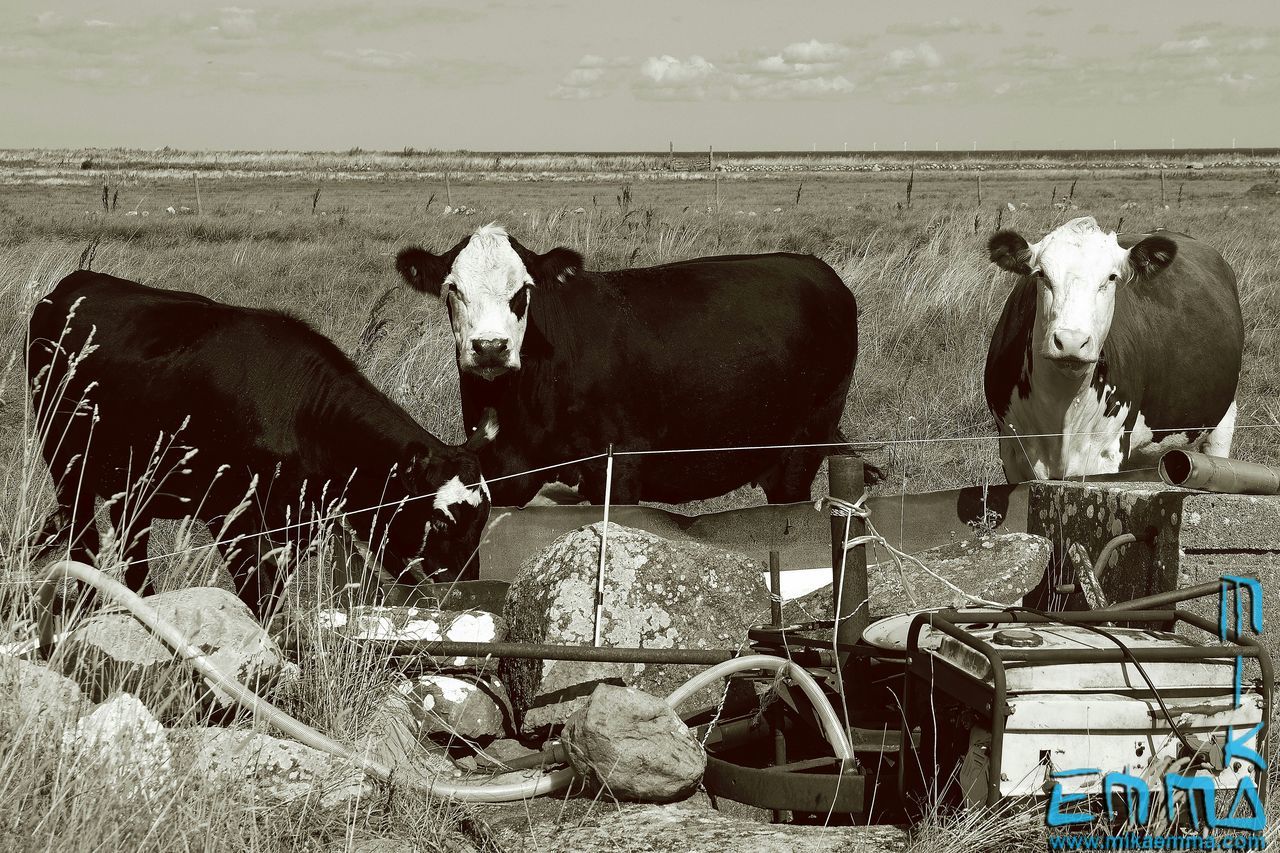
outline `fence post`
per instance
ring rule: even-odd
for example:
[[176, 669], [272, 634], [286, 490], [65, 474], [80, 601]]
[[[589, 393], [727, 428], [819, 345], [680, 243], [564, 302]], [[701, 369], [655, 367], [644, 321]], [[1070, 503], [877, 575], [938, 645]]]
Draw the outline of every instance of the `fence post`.
[[613, 444], [609, 443], [607, 452], [605, 494], [601, 532], [601, 543], [594, 613], [593, 642], [593, 647], [600, 647], [602, 614], [604, 599], [609, 513], [610, 508], [614, 453]]
[[[865, 545], [845, 550], [846, 535], [851, 539], [864, 535], [867, 529], [864, 519], [834, 505], [830, 508], [830, 525], [833, 571], [833, 604], [838, 601], [839, 605], [833, 617], [837, 620], [836, 641], [842, 644], [855, 644], [869, 623], [868, 578]], [[855, 456], [833, 456], [829, 458], [829, 494], [833, 498], [852, 503], [862, 497], [864, 490], [864, 469], [862, 460]]]

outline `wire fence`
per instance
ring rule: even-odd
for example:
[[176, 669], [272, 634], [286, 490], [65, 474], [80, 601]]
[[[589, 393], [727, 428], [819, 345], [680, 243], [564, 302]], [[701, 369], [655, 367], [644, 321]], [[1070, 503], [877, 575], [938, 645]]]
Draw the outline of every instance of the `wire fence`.
[[[1116, 435], [1111, 429], [1095, 431], [999, 435], [952, 436], [783, 444], [746, 445], [664, 449], [616, 450], [611, 447], [606, 451], [564, 461], [488, 478], [466, 485], [467, 489], [486, 489], [489, 484], [537, 475], [541, 473], [613, 458], [644, 457], [660, 455], [777, 451], [813, 449], [844, 449], [854, 451], [867, 451], [895, 445], [1038, 439]], [[435, 497], [439, 492], [433, 491], [360, 508], [336, 510], [311, 519], [178, 550], [122, 562], [124, 566], [137, 565], [185, 555], [194, 551], [232, 546], [251, 538], [264, 537], [268, 539], [298, 530], [339, 522], [349, 517], [389, 509], [397, 511], [409, 503]], [[1205, 433], [1217, 427], [1213, 425], [1158, 430], [1162, 433]], [[1260, 429], [1280, 429], [1280, 422], [1263, 422], [1248, 424], [1236, 424], [1235, 430]], [[611, 476], [606, 483], [604, 517], [606, 521], [611, 500], [612, 482]], [[1119, 435], [1133, 434], [1134, 430], [1124, 430]]]

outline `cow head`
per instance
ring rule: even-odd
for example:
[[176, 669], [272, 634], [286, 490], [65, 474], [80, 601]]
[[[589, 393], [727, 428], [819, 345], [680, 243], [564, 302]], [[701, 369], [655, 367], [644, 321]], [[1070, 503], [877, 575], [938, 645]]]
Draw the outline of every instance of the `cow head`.
[[475, 453], [495, 437], [497, 429], [492, 410], [488, 410], [480, 426], [466, 443], [458, 447], [416, 448], [403, 473], [410, 500], [398, 508], [390, 523], [389, 544], [395, 572], [403, 582], [411, 580], [399, 555], [411, 555], [421, 560], [416, 572], [434, 581], [459, 579], [464, 576], [477, 552], [490, 509], [491, 499]]
[[1007, 271], [1034, 278], [1039, 291], [1033, 337], [1034, 352], [1074, 377], [1091, 373], [1101, 355], [1103, 344], [1110, 330], [1117, 288], [1135, 279], [1154, 275], [1171, 263], [1178, 248], [1169, 238], [1153, 234], [1127, 250], [1120, 246], [1114, 232], [1103, 232], [1092, 217], [1081, 217], [1065, 223], [1032, 245], [1014, 231], [1000, 231], [988, 243], [991, 261]]
[[456, 343], [459, 370], [490, 379], [521, 367], [521, 351], [528, 320], [528, 311], [538, 289], [562, 284], [581, 269], [582, 259], [577, 252], [559, 247], [541, 255], [529, 251], [495, 223], [482, 227], [441, 256], [417, 247], [406, 248], [397, 255], [396, 266], [402, 277], [413, 289], [445, 299]]

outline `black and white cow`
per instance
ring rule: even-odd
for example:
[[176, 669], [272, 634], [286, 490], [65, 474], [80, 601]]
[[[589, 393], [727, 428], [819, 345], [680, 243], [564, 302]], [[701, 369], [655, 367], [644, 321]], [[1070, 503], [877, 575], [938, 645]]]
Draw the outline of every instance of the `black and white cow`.
[[447, 447], [373, 386], [335, 345], [299, 320], [280, 313], [235, 307], [189, 293], [154, 288], [94, 271], [69, 274], [32, 312], [27, 363], [34, 413], [44, 456], [54, 480], [58, 506], [45, 525], [43, 539], [53, 547], [69, 547], [71, 558], [87, 562], [101, 545], [94, 517], [94, 496], [108, 499], [113, 528], [133, 532], [125, 549], [127, 585], [147, 592], [147, 531], [153, 519], [194, 517], [206, 523], [218, 541], [242, 598], [261, 614], [269, 607], [280, 577], [271, 560], [258, 560], [274, 544], [307, 542], [314, 510], [323, 513], [341, 496], [353, 534], [370, 542], [399, 582], [412, 583], [416, 572], [453, 579], [467, 571], [488, 514], [489, 500], [474, 450], [493, 435], [489, 424], [465, 447]]
[[[503, 480], [496, 478], [599, 453], [613, 443], [617, 450], [643, 451], [835, 442], [856, 359], [858, 313], [855, 299], [838, 275], [817, 257], [793, 254], [711, 257], [639, 269], [588, 273], [578, 252], [562, 247], [537, 255], [495, 225], [487, 225], [439, 256], [417, 247], [400, 251], [396, 266], [410, 287], [445, 299], [456, 342], [464, 420], [471, 429], [489, 407], [497, 411], [499, 437], [480, 454], [498, 505], [524, 505], [548, 479], [570, 483], [594, 503], [604, 500], [604, 463]], [[611, 500], [622, 504], [645, 500], [675, 503], [718, 496], [751, 482], [762, 486], [770, 502], [805, 502], [822, 459], [832, 448], [617, 456]]]
[[1169, 446], [1188, 445], [1213, 455], [1229, 456], [1236, 416], [1235, 396], [1241, 365], [1244, 332], [1234, 272], [1214, 249], [1185, 235], [1166, 231], [1137, 235], [1105, 233], [1091, 216], [1068, 221], [1033, 245], [1014, 232], [1004, 230], [989, 239], [990, 260], [1019, 277], [996, 327], [988, 353], [985, 375], [986, 399], [1001, 432], [1001, 456], [1007, 480], [1050, 479], [1150, 467]]

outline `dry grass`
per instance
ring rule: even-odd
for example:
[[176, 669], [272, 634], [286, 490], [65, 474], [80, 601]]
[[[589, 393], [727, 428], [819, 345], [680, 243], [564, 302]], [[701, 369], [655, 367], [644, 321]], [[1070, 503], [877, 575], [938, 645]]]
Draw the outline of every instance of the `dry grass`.
[[[1250, 186], [1277, 177], [1263, 169], [1215, 170], [1178, 175], [1162, 205], [1157, 172], [1140, 169], [1103, 174], [1054, 163], [1056, 171], [984, 173], [982, 207], [977, 206], [975, 174], [916, 175], [909, 207], [902, 175], [734, 176], [716, 185], [710, 180], [637, 181], [624, 196], [622, 182], [574, 172], [578, 179], [495, 182], [480, 176], [451, 182], [448, 191], [475, 216], [441, 215], [446, 191], [441, 180], [404, 173], [395, 180], [326, 181], [313, 216], [314, 176], [204, 180], [201, 215], [168, 215], [166, 206], [195, 205], [190, 178], [138, 171], [123, 158], [119, 166], [60, 185], [25, 183], [0, 189], [0, 561], [12, 575], [31, 568], [25, 544], [48, 512], [51, 488], [31, 437], [21, 353], [30, 307], [96, 242], [94, 268], [161, 286], [197, 291], [232, 303], [292, 310], [354, 354], [376, 382], [446, 441], [460, 438], [455, 368], [443, 309], [398, 287], [391, 261], [397, 248], [414, 241], [442, 249], [484, 221], [499, 220], [531, 248], [574, 245], [596, 269], [649, 264], [706, 254], [782, 250], [816, 253], [836, 269], [860, 299], [861, 354], [844, 421], [845, 433], [858, 440], [890, 443], [875, 459], [890, 475], [882, 489], [918, 491], [1002, 480], [980, 380], [987, 341], [1010, 282], [985, 260], [982, 243], [997, 221], [1037, 236], [1068, 217], [1090, 213], [1107, 227], [1171, 227], [1216, 245], [1239, 274], [1248, 335], [1235, 455], [1276, 465], [1280, 390], [1280, 204], [1272, 198], [1245, 195]], [[335, 849], [356, 836], [393, 831], [431, 848], [463, 814], [398, 793], [338, 816], [310, 807], [264, 813], [206, 790], [199, 779], [187, 779], [167, 801], [141, 808], [104, 789], [71, 799], [58, 781], [74, 774], [37, 736], [0, 731], [0, 845], [18, 849]], [[340, 739], [358, 729], [386, 676], [385, 664], [329, 650], [308, 656], [294, 711]], [[1033, 837], [1023, 818], [926, 830], [917, 841], [924, 850], [970, 849], [962, 839], [1002, 837], [1015, 847]], [[216, 155], [250, 171], [289, 170], [312, 155]], [[307, 170], [371, 158], [414, 159], [414, 155], [315, 155]], [[547, 161], [545, 168], [635, 169], [644, 164]], [[104, 213], [100, 199], [103, 177], [121, 190], [118, 209]], [[187, 170], [200, 165], [177, 153], [150, 161]], [[745, 490], [716, 506], [760, 502], [760, 495]], [[376, 339], [360, 344], [372, 316], [386, 321]], [[1078, 178], [1071, 209], [1053, 206]], [[436, 158], [432, 167], [464, 170], [464, 161]], [[12, 613], [0, 623], [7, 633], [19, 620]], [[4, 153], [0, 167], [22, 165]], [[68, 164], [85, 152], [61, 152]]]

